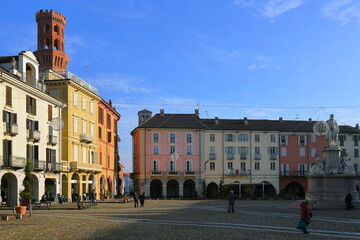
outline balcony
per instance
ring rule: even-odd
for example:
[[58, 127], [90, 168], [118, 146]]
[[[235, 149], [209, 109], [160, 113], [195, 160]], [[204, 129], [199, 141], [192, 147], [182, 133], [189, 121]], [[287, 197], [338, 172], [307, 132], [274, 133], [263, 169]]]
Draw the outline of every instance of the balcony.
[[304, 177], [308, 175], [308, 172], [306, 171], [281, 171], [280, 174], [281, 177]]
[[25, 167], [26, 163], [26, 159], [23, 157], [14, 156], [8, 155], [10, 156], [1, 156], [0, 159], [0, 166], [1, 164], [3, 168], [9, 168], [20, 169]]
[[236, 169], [232, 169], [230, 170], [226, 170], [225, 173], [226, 176], [247, 176], [251, 174], [250, 170]]
[[257, 153], [254, 154], [254, 159], [257, 160], [261, 160], [261, 154]]
[[50, 162], [46, 163], [46, 171], [55, 172], [61, 172], [62, 170], [62, 163], [56, 162]]
[[94, 136], [89, 134], [83, 133], [84, 134], [80, 134], [80, 140], [81, 142], [90, 143], [94, 141]]
[[69, 163], [68, 161], [62, 161], [62, 172], [68, 172], [70, 170]]
[[75, 171], [86, 172], [90, 172], [101, 173], [102, 171], [102, 165], [90, 163], [76, 162], [70, 162], [70, 169], [73, 173]]
[[277, 154], [270, 154], [270, 160], [277, 160]]
[[13, 123], [4, 123], [5, 135], [7, 135], [14, 136], [18, 134], [18, 125]]
[[210, 161], [211, 160], [215, 160], [216, 158], [216, 154], [214, 153], [210, 153], [209, 156]]
[[231, 154], [227, 154], [227, 160], [234, 160], [234, 154], [230, 153]]
[[150, 174], [151, 177], [162, 177], [162, 172], [160, 171], [151, 171]]
[[170, 177], [179, 177], [179, 172], [177, 171], [168, 171], [167, 176]]
[[240, 159], [243, 160], [247, 159], [247, 154], [243, 153], [240, 154]]
[[57, 136], [49, 135], [47, 137], [47, 143], [50, 145], [56, 145], [58, 141], [58, 137]]
[[45, 161], [42, 161], [37, 159], [33, 159], [32, 162], [32, 167], [34, 171], [41, 171], [45, 170]]
[[27, 137], [28, 141], [31, 141], [36, 142], [40, 141], [40, 131], [36, 130], [27, 130]]
[[196, 176], [196, 172], [194, 171], [185, 171], [184, 174], [185, 177], [195, 177]]

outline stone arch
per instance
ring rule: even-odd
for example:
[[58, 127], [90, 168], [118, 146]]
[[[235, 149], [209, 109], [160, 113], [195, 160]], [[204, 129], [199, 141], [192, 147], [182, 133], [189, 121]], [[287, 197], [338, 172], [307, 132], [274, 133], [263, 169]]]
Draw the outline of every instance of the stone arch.
[[304, 199], [305, 195], [305, 192], [302, 186], [298, 183], [294, 181], [290, 183], [284, 188], [285, 199]]
[[64, 198], [68, 199], [71, 197], [67, 194], [69, 193], [68, 185], [69, 187], [68, 182], [68, 178], [66, 174], [62, 174], [62, 194], [64, 197]]
[[54, 27], [54, 32], [55, 32], [59, 35], [60, 34], [59, 27], [60, 26], [56, 25]]
[[150, 186], [150, 197], [153, 198], [161, 198], [163, 194], [162, 192], [163, 186], [162, 182], [158, 179], [155, 179], [151, 181]]
[[26, 63], [26, 83], [28, 83], [30, 85], [34, 86], [34, 85], [36, 81], [36, 70], [34, 66], [30, 63]]
[[58, 39], [55, 39], [54, 42], [54, 49], [56, 50], [60, 50], [59, 47], [60, 47], [60, 43]]
[[32, 176], [32, 191], [33, 199], [31, 200], [36, 201], [38, 202], [40, 199], [39, 182], [39, 180], [37, 176], [33, 174], [31, 174]]
[[110, 176], [108, 176], [107, 179], [107, 194], [110, 196], [112, 196], [113, 193], [112, 188], [112, 180]]
[[186, 198], [194, 198], [195, 194], [195, 182], [191, 179], [186, 179], [188, 180], [184, 181], [183, 186], [183, 197]]
[[213, 182], [212, 182], [208, 184], [206, 190], [206, 197], [209, 198], [218, 198], [219, 188], [217, 184]]
[[179, 185], [178, 181], [174, 179], [170, 179], [167, 183], [167, 197], [170, 198], [178, 198], [179, 196]]
[[72, 197], [71, 195], [72, 201], [77, 201], [77, 200], [80, 196], [80, 177], [78, 173], [74, 173], [71, 178], [71, 191]]
[[7, 173], [3, 175], [1, 179], [1, 196], [2, 200], [0, 201], [5, 202], [5, 204], [8, 206], [16, 206], [18, 202], [18, 191], [19, 193], [18, 184], [18, 180], [14, 174], [10, 173]]
[[254, 189], [253, 193], [255, 197], [264, 197], [262, 196], [266, 197], [264, 198], [275, 197], [276, 193], [276, 189], [270, 182], [264, 181], [263, 180], [262, 184], [256, 185], [256, 187]]
[[45, 49], [51, 49], [51, 42], [49, 38], [46, 38], [45, 41], [45, 47], [44, 45]]

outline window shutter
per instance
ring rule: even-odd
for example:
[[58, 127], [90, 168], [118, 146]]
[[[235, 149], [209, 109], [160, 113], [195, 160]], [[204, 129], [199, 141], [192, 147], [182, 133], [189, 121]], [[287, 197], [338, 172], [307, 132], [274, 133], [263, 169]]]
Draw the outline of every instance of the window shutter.
[[228, 154], [228, 147], [225, 147], [225, 153]]
[[6, 122], [6, 114], [7, 114], [5, 110], [3, 110], [3, 122]]
[[271, 154], [271, 147], [268, 147], [268, 154]]
[[29, 113], [31, 112], [29, 112], [30, 104], [30, 98], [27, 94], [26, 96], [26, 112]]
[[17, 115], [15, 112], [13, 115], [13, 123], [16, 124], [17, 124]]
[[51, 121], [52, 119], [52, 105], [48, 105], [48, 121]]
[[39, 128], [39, 122], [38, 121], [34, 121], [34, 130], [38, 130]]
[[301, 145], [300, 135], [299, 137], [298, 135], [298, 145]]
[[304, 137], [304, 144], [306, 147], [307, 143], [307, 138], [309, 137], [305, 136]]
[[288, 144], [288, 136], [285, 136], [285, 140], [287, 146]]
[[36, 105], [37, 107], [36, 100], [37, 99], [33, 99], [34, 106], [33, 107], [33, 114], [36, 115], [37, 109]]

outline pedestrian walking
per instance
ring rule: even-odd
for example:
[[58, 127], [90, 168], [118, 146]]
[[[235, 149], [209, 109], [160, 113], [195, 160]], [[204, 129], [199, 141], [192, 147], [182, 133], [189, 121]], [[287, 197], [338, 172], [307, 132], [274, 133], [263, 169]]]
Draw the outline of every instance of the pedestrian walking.
[[347, 210], [351, 210], [349, 209], [353, 208], [352, 199], [353, 201], [352, 194], [353, 193], [348, 193], [345, 198], [346, 208]]
[[138, 200], [139, 198], [137, 192], [135, 192], [134, 195], [134, 208], [137, 208], [138, 206]]
[[301, 229], [305, 234], [309, 234], [309, 232], [307, 230], [308, 225], [310, 224], [312, 215], [311, 210], [309, 206], [310, 198], [306, 198], [300, 205], [301, 209], [301, 213], [299, 223], [298, 221], [297, 229]]
[[141, 207], [144, 207], [145, 197], [145, 192], [143, 192], [139, 197]]
[[229, 195], [228, 196], [229, 203], [228, 210], [227, 212], [230, 213], [230, 209], [233, 214], [234, 212], [234, 202], [235, 196], [233, 192], [234, 191], [230, 191]]

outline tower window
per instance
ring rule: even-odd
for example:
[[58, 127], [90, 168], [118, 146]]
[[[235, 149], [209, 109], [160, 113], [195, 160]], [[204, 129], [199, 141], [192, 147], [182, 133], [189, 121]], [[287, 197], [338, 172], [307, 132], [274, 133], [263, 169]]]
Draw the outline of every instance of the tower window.
[[45, 49], [50, 49], [50, 45], [52, 44], [50, 44], [50, 40], [48, 37], [45, 41]]
[[51, 29], [49, 24], [46, 24], [45, 29], [46, 32], [50, 31]]
[[55, 50], [59, 50], [59, 40], [57, 39], [55, 39], [54, 44], [54, 48]]
[[59, 33], [59, 28], [56, 24], [54, 27], [54, 33], [55, 31], [58, 35]]

